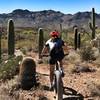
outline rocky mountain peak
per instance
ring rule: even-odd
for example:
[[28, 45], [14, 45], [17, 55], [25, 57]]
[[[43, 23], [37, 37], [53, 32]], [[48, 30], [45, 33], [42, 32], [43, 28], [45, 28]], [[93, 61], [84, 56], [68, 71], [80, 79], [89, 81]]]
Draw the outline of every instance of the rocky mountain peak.
[[22, 15], [31, 14], [31, 12], [30, 11], [26, 9], [25, 10], [19, 9], [15, 9], [17, 10], [12, 11], [12, 15]]

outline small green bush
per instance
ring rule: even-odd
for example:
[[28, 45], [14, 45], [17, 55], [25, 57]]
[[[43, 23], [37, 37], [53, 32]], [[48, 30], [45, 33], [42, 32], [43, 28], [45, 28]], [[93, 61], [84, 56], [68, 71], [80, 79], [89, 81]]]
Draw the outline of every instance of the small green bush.
[[13, 57], [8, 59], [8, 60], [4, 62], [4, 60], [0, 65], [0, 79], [4, 80], [13, 78], [14, 75], [18, 74], [19, 70], [19, 63], [22, 59], [22, 56], [16, 56], [18, 57]]
[[95, 60], [94, 53], [91, 46], [83, 46], [85, 47], [81, 48], [80, 53], [81, 58], [84, 62], [85, 61]]

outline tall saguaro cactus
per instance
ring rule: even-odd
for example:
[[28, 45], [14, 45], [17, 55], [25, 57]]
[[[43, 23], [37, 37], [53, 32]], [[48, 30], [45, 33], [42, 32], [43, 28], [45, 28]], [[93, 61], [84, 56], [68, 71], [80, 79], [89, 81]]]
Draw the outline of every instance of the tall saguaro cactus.
[[60, 22], [60, 38], [62, 38], [62, 24]]
[[7, 29], [8, 35], [8, 55], [12, 56], [13, 54], [14, 56], [15, 43], [15, 38], [14, 27], [14, 23], [12, 19], [8, 20], [8, 25]]
[[39, 59], [41, 59], [41, 51], [42, 53], [44, 39], [43, 30], [42, 28], [39, 28], [38, 33], [38, 49], [39, 55]]
[[78, 36], [78, 45], [77, 43], [79, 50], [81, 46], [81, 35], [79, 31]]
[[77, 49], [78, 44], [77, 46], [78, 37], [77, 39], [78, 33], [78, 29], [76, 28], [74, 28], [74, 42], [75, 50], [77, 50]]
[[2, 50], [1, 45], [1, 37], [2, 33], [0, 29], [0, 63], [1, 61], [1, 48]]
[[91, 18], [92, 16], [91, 20], [92, 20], [89, 24], [89, 26], [92, 31], [92, 39], [96, 38], [95, 37], [95, 28], [96, 30], [95, 23], [95, 10], [96, 9], [92, 8], [92, 14]]

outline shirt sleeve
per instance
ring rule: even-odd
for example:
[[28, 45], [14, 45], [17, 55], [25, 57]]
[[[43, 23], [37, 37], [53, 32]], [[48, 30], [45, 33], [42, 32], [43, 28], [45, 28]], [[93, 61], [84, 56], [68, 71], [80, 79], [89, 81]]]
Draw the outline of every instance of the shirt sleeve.
[[45, 44], [46, 47], [49, 47], [49, 42], [48, 40]]
[[46, 47], [49, 47], [49, 44], [45, 44]]

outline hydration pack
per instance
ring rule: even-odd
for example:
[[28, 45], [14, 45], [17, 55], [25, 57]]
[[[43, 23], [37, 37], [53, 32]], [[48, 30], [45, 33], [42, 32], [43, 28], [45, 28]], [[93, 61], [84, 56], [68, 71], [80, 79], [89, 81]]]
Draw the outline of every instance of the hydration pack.
[[64, 44], [63, 40], [59, 39], [61, 38], [57, 38], [53, 40], [54, 46], [54, 47], [51, 52], [51, 53], [56, 54], [57, 54], [63, 50], [62, 47]]

